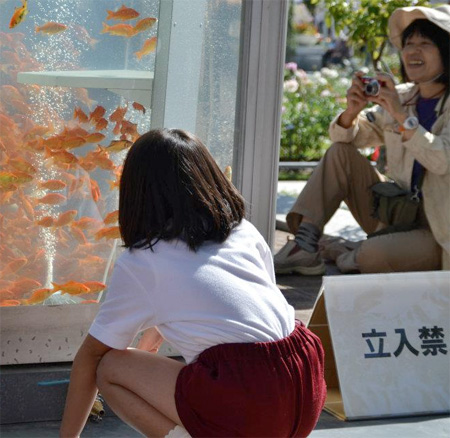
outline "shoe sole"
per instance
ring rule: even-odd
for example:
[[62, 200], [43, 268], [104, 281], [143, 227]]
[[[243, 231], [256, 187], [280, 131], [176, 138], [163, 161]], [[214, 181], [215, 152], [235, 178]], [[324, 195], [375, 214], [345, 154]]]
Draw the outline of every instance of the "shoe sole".
[[325, 274], [326, 269], [324, 264], [323, 263], [321, 264], [316, 266], [310, 267], [303, 267], [299, 266], [284, 268], [278, 268], [275, 270], [276, 274], [290, 274], [297, 273], [306, 276], [316, 276]]

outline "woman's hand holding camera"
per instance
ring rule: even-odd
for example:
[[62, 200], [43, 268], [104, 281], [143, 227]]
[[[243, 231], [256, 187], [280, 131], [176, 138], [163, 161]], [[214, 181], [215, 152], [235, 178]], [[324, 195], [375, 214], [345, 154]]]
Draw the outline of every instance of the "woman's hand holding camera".
[[361, 71], [357, 71], [353, 77], [351, 86], [347, 91], [347, 106], [346, 110], [342, 113], [338, 121], [339, 125], [345, 128], [349, 128], [362, 109], [364, 109], [369, 101], [367, 96], [364, 91], [364, 85], [361, 79], [365, 74]]
[[367, 96], [368, 101], [378, 104], [385, 110], [400, 124], [402, 124], [408, 116], [401, 103], [397, 90], [396, 90], [394, 81], [391, 75], [383, 72], [377, 73], [376, 78], [380, 84], [379, 93], [375, 96]]

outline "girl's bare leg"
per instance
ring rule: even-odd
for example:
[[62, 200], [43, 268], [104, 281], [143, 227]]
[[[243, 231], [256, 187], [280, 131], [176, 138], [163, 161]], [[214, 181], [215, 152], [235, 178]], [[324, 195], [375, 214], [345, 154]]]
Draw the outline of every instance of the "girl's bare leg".
[[135, 349], [113, 350], [105, 354], [99, 365], [97, 372], [97, 386], [108, 404], [118, 416], [131, 426], [146, 436], [157, 437], [164, 437], [177, 425], [182, 425], [175, 406], [175, 386], [178, 375], [184, 364], [171, 359]]

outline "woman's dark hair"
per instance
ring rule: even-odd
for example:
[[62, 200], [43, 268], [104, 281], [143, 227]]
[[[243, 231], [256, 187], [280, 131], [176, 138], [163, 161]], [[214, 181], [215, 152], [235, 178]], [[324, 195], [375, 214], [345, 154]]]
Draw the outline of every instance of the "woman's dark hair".
[[229, 235], [232, 229], [240, 223], [245, 214], [244, 199], [224, 175], [203, 143], [194, 135], [185, 131], [176, 129], [151, 130], [140, 137], [133, 145], [129, 151], [124, 164], [120, 185], [119, 210], [119, 225], [125, 248], [152, 248], [160, 240], [183, 239], [193, 252], [205, 241], [223, 242]]
[[[404, 47], [407, 41], [412, 35], [416, 34], [430, 39], [438, 48], [444, 68], [444, 73], [435, 81], [439, 83], [445, 83], [448, 88], [449, 82], [449, 68], [450, 34], [426, 19], [417, 19], [410, 24], [403, 32], [402, 37], [402, 48]], [[403, 81], [406, 82], [409, 80], [404, 67], [403, 62], [401, 62], [401, 73]]]

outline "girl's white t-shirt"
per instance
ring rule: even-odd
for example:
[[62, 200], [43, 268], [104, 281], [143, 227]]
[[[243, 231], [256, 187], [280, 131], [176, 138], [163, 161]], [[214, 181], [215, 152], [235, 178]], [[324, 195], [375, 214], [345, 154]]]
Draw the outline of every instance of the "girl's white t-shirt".
[[91, 335], [103, 343], [115, 349], [125, 349], [130, 345], [138, 332], [156, 326], [161, 335], [181, 353], [187, 363], [194, 361], [201, 352], [212, 346], [225, 343], [275, 341], [287, 336], [295, 329], [295, 311], [288, 303], [276, 285], [272, 257], [269, 247], [254, 226], [243, 219], [223, 243], [206, 242], [195, 252], [191, 251], [183, 241], [159, 241], [152, 249], [136, 249], [124, 251], [117, 260], [106, 293], [106, 297], [89, 331]]

